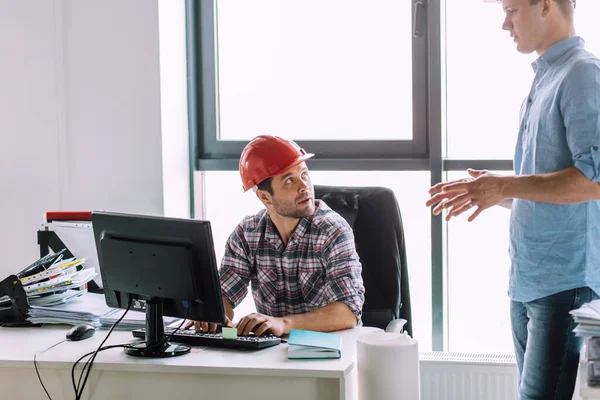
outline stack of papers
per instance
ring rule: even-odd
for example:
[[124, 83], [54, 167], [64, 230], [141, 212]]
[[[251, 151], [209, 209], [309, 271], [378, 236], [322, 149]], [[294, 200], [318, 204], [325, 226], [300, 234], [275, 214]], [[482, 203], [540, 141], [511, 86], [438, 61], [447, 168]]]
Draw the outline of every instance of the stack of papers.
[[70, 301], [87, 293], [87, 290], [74, 290], [70, 289], [59, 293], [54, 293], [50, 296], [35, 296], [28, 299], [30, 305], [40, 306], [44, 306], [48, 307], [56, 305], [64, 304]]
[[[115, 309], [107, 306], [104, 295], [82, 291], [69, 291], [60, 296], [69, 296], [69, 292], [76, 292], [77, 296], [68, 302], [56, 305], [40, 304], [36, 305], [30, 304], [28, 321], [34, 323], [79, 325], [80, 324], [88, 324], [98, 328], [109, 328], [127, 311], [123, 309]], [[145, 312], [133, 311], [130, 310], [115, 329], [120, 330], [131, 330], [145, 328]], [[181, 319], [170, 317], [164, 317], [164, 325], [167, 326], [176, 323], [181, 322]]]
[[97, 327], [101, 327], [100, 318], [111, 310], [106, 304], [104, 295], [89, 293], [84, 294], [64, 304], [49, 306], [30, 305], [28, 320], [33, 323], [62, 324], [76, 325], [83, 324], [88, 324]]
[[596, 300], [585, 304], [578, 309], [570, 312], [573, 317], [575, 322], [578, 324], [574, 330], [577, 336], [590, 336], [588, 337], [596, 336], [600, 337], [600, 300]]
[[[130, 310], [119, 323], [115, 329], [120, 330], [128, 330], [141, 329], [146, 327], [146, 316], [145, 312], [135, 311]], [[108, 329], [122, 317], [126, 310], [122, 309], [110, 309], [106, 314], [100, 317], [100, 327]], [[177, 322], [181, 322], [181, 319], [170, 317], [163, 317], [163, 322], [165, 327]]]
[[[63, 259], [64, 248], [61, 252], [50, 254], [38, 260], [26, 268], [17, 275], [27, 296], [28, 301], [30, 305], [45, 306], [57, 305], [66, 303], [80, 296], [87, 287], [87, 283], [93, 279], [97, 274], [93, 268], [89, 269], [77, 270], [86, 260], [85, 258], [76, 259], [75, 257]], [[82, 293], [78, 294], [76, 290], [72, 289], [79, 289]]]

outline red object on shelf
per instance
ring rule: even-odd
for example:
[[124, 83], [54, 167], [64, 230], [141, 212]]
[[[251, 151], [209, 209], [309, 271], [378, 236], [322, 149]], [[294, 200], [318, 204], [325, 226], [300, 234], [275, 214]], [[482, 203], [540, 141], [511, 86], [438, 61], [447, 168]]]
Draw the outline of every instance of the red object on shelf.
[[92, 211], [56, 211], [54, 212], [46, 212], [46, 221], [49, 222], [56, 220], [57, 221], [91, 221], [91, 217]]

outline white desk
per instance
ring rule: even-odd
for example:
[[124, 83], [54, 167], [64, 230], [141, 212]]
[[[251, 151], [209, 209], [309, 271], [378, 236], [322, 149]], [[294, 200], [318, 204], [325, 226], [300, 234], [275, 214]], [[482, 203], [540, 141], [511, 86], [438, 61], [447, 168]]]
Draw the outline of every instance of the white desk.
[[[375, 328], [357, 328], [339, 333], [343, 338], [342, 358], [338, 360], [287, 360], [287, 343], [255, 352], [210, 348], [193, 348], [191, 354], [166, 359], [145, 359], [125, 355], [122, 348], [110, 349], [98, 354], [86, 386], [84, 398], [97, 400], [116, 399], [172, 400], [176, 398], [265, 400], [276, 399], [305, 400], [309, 399], [330, 400], [356, 400], [356, 337]], [[34, 370], [33, 359], [34, 353], [43, 350], [64, 339], [68, 326], [57, 326], [41, 328], [0, 328], [0, 384], [3, 399], [41, 399], [46, 398]], [[74, 398], [71, 380], [72, 363], [86, 353], [95, 350], [109, 331], [97, 330], [93, 337], [79, 342], [65, 342], [37, 357], [41, 377], [53, 400]], [[130, 332], [114, 331], [105, 345], [127, 343], [133, 340]], [[79, 375], [81, 363], [77, 369], [76, 380]]]

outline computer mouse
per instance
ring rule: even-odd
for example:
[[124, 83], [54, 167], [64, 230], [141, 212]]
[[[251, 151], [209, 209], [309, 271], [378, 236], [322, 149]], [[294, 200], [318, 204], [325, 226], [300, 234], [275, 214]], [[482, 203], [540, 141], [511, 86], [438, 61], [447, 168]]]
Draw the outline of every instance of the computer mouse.
[[66, 335], [66, 339], [72, 341], [78, 341], [89, 338], [95, 333], [95, 329], [93, 326], [86, 324], [81, 324], [71, 328]]

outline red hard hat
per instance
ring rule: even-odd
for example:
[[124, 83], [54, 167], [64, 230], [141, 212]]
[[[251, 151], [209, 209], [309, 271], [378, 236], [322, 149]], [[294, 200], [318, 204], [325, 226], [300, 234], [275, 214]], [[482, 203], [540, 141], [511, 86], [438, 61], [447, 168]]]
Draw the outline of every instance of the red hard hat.
[[310, 158], [315, 154], [307, 153], [294, 142], [276, 136], [266, 135], [261, 135], [253, 139], [245, 146], [240, 157], [239, 168], [244, 191], [247, 191], [266, 179], [284, 173]]

